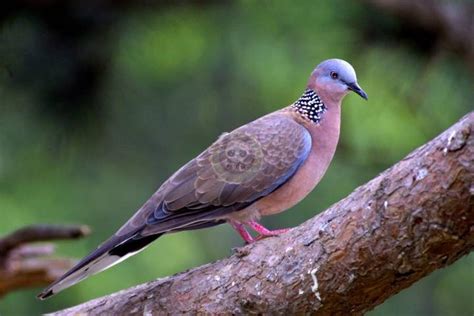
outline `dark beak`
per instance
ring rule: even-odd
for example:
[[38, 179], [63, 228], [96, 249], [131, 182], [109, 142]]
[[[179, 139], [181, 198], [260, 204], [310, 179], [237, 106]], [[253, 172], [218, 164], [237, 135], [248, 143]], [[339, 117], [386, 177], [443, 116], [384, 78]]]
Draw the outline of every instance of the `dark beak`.
[[348, 89], [356, 93], [360, 96], [366, 100], [368, 100], [368, 96], [364, 90], [356, 83], [358, 82], [353, 82], [355, 83], [347, 83]]

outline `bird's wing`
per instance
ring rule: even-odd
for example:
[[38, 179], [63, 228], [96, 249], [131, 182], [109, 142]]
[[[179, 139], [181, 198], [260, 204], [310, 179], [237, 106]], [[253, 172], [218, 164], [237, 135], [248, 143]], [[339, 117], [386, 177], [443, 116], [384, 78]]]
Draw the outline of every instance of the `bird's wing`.
[[210, 226], [225, 215], [242, 209], [272, 192], [291, 178], [308, 156], [311, 148], [311, 137], [308, 131], [286, 114], [279, 112], [263, 117], [222, 136], [207, 149], [180, 169], [163, 184], [160, 188], [130, 220], [117, 232], [117, 236], [126, 235], [139, 230], [141, 237], [166, 232]]

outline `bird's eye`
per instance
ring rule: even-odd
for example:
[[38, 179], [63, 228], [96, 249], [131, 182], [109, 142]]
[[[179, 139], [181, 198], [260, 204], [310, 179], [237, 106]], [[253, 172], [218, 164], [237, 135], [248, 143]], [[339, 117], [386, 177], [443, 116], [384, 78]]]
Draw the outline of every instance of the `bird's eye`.
[[331, 72], [330, 75], [332, 79], [338, 79], [338, 74], [335, 72]]

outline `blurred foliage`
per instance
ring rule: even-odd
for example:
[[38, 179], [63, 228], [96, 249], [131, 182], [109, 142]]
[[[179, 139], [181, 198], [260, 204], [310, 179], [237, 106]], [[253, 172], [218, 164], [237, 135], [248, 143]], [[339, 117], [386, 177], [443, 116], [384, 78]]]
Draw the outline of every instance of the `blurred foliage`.
[[[344, 101], [341, 140], [335, 159], [326, 176], [314, 192], [293, 210], [264, 220], [271, 227], [295, 226], [331, 205], [445, 129], [473, 108], [473, 77], [457, 57], [441, 51], [426, 53], [392, 39], [384, 39], [379, 30], [376, 41], [366, 31], [382, 26], [367, 24], [370, 16], [376, 13], [356, 2], [336, 1], [252, 1], [248, 0], [204, 6], [179, 5], [166, 7], [161, 10], [146, 7], [123, 12], [107, 32], [94, 34], [94, 46], [85, 40], [75, 53], [79, 57], [92, 51], [106, 64], [92, 94], [63, 105], [63, 112], [76, 115], [76, 107], [82, 107], [79, 123], [48, 111], [52, 101], [44, 96], [48, 87], [75, 75], [66, 55], [56, 59], [63, 46], [43, 49], [48, 34], [43, 24], [27, 15], [11, 16], [0, 31], [0, 234], [31, 223], [78, 223], [90, 225], [95, 231], [88, 240], [60, 243], [58, 253], [80, 258], [117, 229], [154, 191], [174, 171], [207, 146], [222, 133], [294, 101], [303, 91], [308, 75], [319, 61], [333, 57], [345, 58], [355, 66], [361, 84], [370, 97], [368, 103], [352, 94]], [[242, 245], [239, 238], [227, 225], [210, 229], [165, 236], [139, 255], [64, 292], [51, 300], [40, 302], [35, 299], [36, 290], [14, 293], [0, 301], [0, 315], [31, 315], [59, 309], [156, 278], [172, 274], [229, 255], [232, 247]], [[443, 271], [438, 271], [375, 309], [370, 315], [473, 315], [474, 265], [472, 254]], [[396, 30], [398, 21], [380, 15], [375, 21]]]

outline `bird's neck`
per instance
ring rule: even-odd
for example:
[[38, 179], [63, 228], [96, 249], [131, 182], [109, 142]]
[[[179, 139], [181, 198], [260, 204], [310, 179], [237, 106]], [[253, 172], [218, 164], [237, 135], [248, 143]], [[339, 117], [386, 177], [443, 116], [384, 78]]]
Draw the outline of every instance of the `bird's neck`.
[[327, 108], [323, 102], [320, 97], [313, 89], [307, 88], [303, 94], [298, 100], [293, 103], [292, 107], [302, 116], [308, 119], [317, 124], [319, 124], [325, 115]]
[[[322, 93], [315, 94], [319, 97], [320, 102], [322, 103], [321, 108], [325, 108], [320, 113], [319, 118], [317, 123], [306, 116], [306, 112], [295, 111], [294, 114], [300, 117], [296, 119], [310, 132], [312, 142], [312, 148], [309, 156], [306, 162], [308, 172], [307, 174], [312, 184], [311, 189], [320, 181], [330, 164], [334, 156], [340, 135], [341, 111], [341, 104], [340, 100], [336, 101], [327, 97], [323, 90]], [[295, 103], [292, 107], [298, 107]]]

